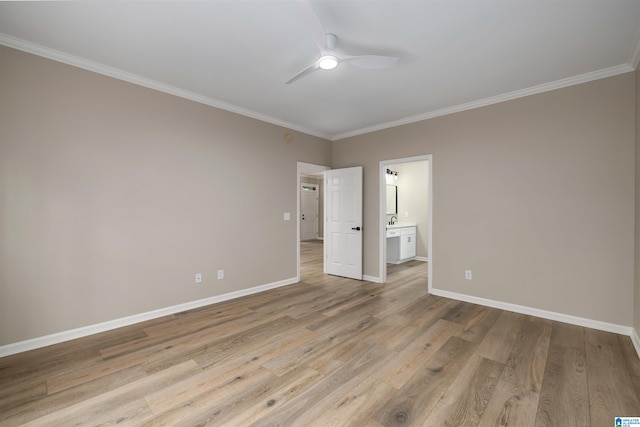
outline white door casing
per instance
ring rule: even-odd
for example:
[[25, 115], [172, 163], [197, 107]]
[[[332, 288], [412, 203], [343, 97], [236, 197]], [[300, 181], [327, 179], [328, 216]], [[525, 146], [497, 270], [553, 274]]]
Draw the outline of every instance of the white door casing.
[[300, 240], [312, 240], [318, 238], [318, 187], [316, 184], [302, 183], [300, 187], [300, 225]]
[[362, 166], [349, 168], [325, 171], [325, 254], [324, 273], [362, 280]]

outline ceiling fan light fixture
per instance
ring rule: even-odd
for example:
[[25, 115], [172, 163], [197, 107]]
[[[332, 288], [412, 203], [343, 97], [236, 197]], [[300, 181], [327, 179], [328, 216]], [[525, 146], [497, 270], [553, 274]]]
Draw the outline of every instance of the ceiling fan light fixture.
[[322, 69], [326, 70], [330, 70], [336, 68], [338, 64], [338, 60], [336, 56], [330, 55], [323, 55], [318, 61], [318, 66]]
[[337, 36], [332, 33], [327, 33], [322, 23], [311, 6], [310, 2], [315, 0], [295, 0], [299, 7], [301, 17], [310, 33], [320, 55], [320, 57], [290, 79], [284, 84], [290, 84], [302, 77], [312, 73], [320, 69], [331, 70], [337, 67], [342, 62], [349, 62], [349, 64], [359, 68], [368, 69], [381, 69], [391, 67], [398, 61], [397, 57], [364, 54], [358, 55], [351, 55], [346, 52], [339, 53], [335, 51], [338, 40]]

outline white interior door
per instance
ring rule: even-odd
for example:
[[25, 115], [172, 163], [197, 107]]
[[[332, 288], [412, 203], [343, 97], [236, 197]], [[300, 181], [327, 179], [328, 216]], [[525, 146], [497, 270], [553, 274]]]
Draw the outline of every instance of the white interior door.
[[300, 240], [312, 240], [318, 238], [318, 186], [314, 184], [302, 183], [300, 191], [300, 212], [301, 216], [300, 220]]
[[324, 268], [325, 273], [362, 280], [362, 166], [342, 169], [334, 169], [325, 172], [325, 258]]

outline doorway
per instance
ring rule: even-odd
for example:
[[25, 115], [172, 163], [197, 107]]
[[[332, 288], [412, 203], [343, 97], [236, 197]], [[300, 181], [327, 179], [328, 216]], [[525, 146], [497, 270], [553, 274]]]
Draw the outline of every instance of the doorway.
[[[323, 236], [323, 223], [322, 219], [323, 205], [322, 195], [323, 191], [324, 172], [331, 169], [325, 166], [301, 162], [297, 162], [297, 231], [296, 235], [297, 255], [297, 280], [301, 281], [301, 245], [302, 235], [301, 230], [302, 224], [302, 212], [301, 203], [302, 205], [301, 189], [302, 183], [311, 183], [317, 185], [317, 192], [319, 201], [318, 206], [319, 217], [317, 223], [317, 240], [310, 241], [322, 246], [324, 245]], [[313, 253], [319, 252], [314, 250]]]
[[[320, 186], [321, 185], [309, 182], [303, 182], [300, 187], [300, 208], [301, 212], [300, 217], [300, 238], [302, 241], [315, 240], [319, 237], [318, 231], [319, 211], [319, 190]], [[309, 180], [307, 177], [305, 180]]]
[[[387, 237], [390, 219], [396, 225], [416, 225], [416, 252], [411, 259], [427, 262], [428, 288], [432, 288], [433, 257], [432, 242], [432, 216], [433, 208], [432, 185], [432, 173], [433, 167], [432, 154], [412, 157], [386, 160], [380, 162], [380, 192], [380, 210], [379, 273], [380, 281], [384, 283], [387, 279], [388, 242]], [[395, 193], [395, 211], [391, 212], [389, 207], [394, 198], [392, 193], [387, 197], [390, 188]], [[393, 252], [393, 237], [391, 237], [391, 249]]]

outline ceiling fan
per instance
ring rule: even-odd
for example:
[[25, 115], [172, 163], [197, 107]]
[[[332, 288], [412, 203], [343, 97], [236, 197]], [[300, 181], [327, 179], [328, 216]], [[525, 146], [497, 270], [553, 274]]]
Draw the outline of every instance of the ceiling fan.
[[285, 83], [289, 84], [319, 69], [324, 69], [329, 70], [337, 67], [339, 63], [346, 62], [363, 69], [381, 69], [391, 67], [398, 61], [398, 57], [375, 55], [356, 55], [340, 54], [334, 51], [337, 43], [337, 36], [326, 32], [320, 20], [307, 0], [297, 0], [301, 15], [314, 41], [320, 52], [320, 57], [310, 65], [301, 71]]

